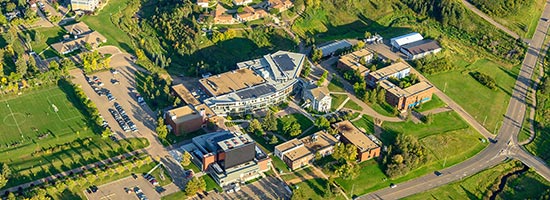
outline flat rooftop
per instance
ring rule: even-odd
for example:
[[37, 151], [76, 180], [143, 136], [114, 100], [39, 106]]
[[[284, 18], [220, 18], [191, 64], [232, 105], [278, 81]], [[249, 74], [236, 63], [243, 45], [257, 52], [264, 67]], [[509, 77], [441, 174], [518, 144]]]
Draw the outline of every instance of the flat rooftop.
[[322, 52], [323, 56], [327, 56], [341, 49], [344, 49], [349, 48], [353, 46], [348, 40], [341, 40], [319, 47], [318, 49], [322, 50]]
[[432, 51], [437, 49], [441, 49], [441, 47], [437, 41], [431, 40], [422, 40], [407, 44], [402, 46], [402, 48], [409, 52], [413, 55], [421, 54], [422, 53]]
[[358, 70], [361, 74], [368, 71], [370, 70], [365, 66], [360, 63], [360, 60], [366, 56], [372, 55], [373, 54], [370, 50], [366, 49], [362, 49], [345, 55], [340, 57], [339, 62], [340, 62], [353, 69], [354, 70]]
[[371, 140], [368, 136], [355, 127], [349, 120], [347, 120], [335, 124], [333, 125], [338, 131], [341, 135], [342, 137], [346, 138], [349, 142], [355, 146], [362, 152], [366, 151], [370, 149], [374, 149], [380, 147], [375, 142]]
[[184, 106], [177, 108], [167, 111], [168, 113], [175, 123], [179, 123], [193, 119], [200, 118], [202, 118], [201, 117], [200, 113], [196, 112], [194, 109], [189, 106]]
[[306, 156], [313, 155], [318, 151], [334, 145], [338, 142], [337, 138], [324, 131], [319, 131], [309, 136], [307, 136], [300, 139], [293, 139], [279, 145], [275, 147], [279, 151], [283, 152], [285, 157], [292, 161], [302, 158]]
[[305, 144], [305, 148], [306, 147], [312, 151], [312, 153], [314, 153], [319, 150], [335, 145], [338, 141], [338, 139], [332, 135], [324, 131], [318, 131], [312, 135], [299, 139]]
[[225, 151], [225, 150], [235, 148], [243, 145], [246, 144], [254, 142], [251, 137], [245, 134], [242, 135], [236, 136], [234, 136], [217, 142], [217, 143], [220, 148]]
[[278, 145], [274, 148], [281, 152], [284, 152], [301, 145], [303, 145], [303, 143], [297, 139], [295, 138], [288, 141]]
[[380, 82], [380, 86], [388, 92], [398, 97], [408, 97], [425, 91], [433, 88], [434, 87], [430, 84], [426, 82], [422, 81], [418, 83], [403, 89], [395, 85], [389, 81], [388, 80], [384, 80]]
[[265, 82], [265, 80], [253, 71], [249, 69], [239, 69], [205, 78], [199, 80], [200, 84], [215, 96], [217, 96], [237, 91], [246, 88], [261, 84]]
[[197, 105], [201, 103], [191, 94], [191, 93], [183, 84], [180, 84], [172, 86], [172, 90], [177, 94], [179, 98], [187, 104], [192, 105]]
[[370, 73], [370, 75], [377, 79], [378, 80], [385, 78], [394, 74], [402, 71], [406, 69], [410, 68], [410, 66], [403, 62], [397, 62], [381, 69]]

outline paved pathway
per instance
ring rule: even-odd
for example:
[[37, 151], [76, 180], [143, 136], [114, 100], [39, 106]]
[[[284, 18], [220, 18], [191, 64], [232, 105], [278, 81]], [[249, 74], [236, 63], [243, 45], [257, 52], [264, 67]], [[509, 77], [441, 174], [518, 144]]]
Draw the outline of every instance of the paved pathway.
[[514, 38], [519, 39], [520, 37], [518, 34], [510, 30], [506, 27], [500, 24], [484, 13], [478, 9], [476, 7], [466, 0], [461, 0], [461, 1], [466, 7], [477, 15], [481, 17], [485, 20], [491, 24], [495, 26], [502, 31]]

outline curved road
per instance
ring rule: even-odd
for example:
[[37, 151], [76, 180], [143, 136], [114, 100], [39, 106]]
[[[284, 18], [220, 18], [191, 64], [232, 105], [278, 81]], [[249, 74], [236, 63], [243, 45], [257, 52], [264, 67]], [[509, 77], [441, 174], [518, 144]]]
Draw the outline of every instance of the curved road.
[[[360, 199], [397, 199], [428, 190], [463, 178], [495, 165], [509, 158], [517, 159], [533, 169], [543, 177], [550, 181], [550, 168], [539, 158], [528, 153], [524, 148], [517, 144], [517, 136], [521, 129], [527, 106], [526, 99], [528, 90], [531, 86], [531, 80], [542, 45], [546, 36], [549, 25], [547, 21], [540, 20], [535, 33], [529, 45], [529, 47], [522, 64], [507, 111], [504, 117], [503, 123], [496, 138], [496, 143], [492, 143], [484, 150], [475, 156], [461, 163], [443, 170], [441, 176], [437, 176], [433, 174], [428, 174], [413, 180], [401, 183], [395, 188], [386, 188], [360, 197]], [[550, 4], [547, 3], [542, 14], [542, 18], [550, 18]], [[469, 122], [475, 124], [479, 122]]]

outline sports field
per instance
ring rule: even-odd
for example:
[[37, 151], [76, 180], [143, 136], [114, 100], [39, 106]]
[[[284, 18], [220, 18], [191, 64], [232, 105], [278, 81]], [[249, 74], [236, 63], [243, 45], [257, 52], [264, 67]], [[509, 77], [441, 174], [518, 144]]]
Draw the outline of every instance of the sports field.
[[87, 135], [90, 130], [85, 124], [84, 116], [77, 110], [69, 100], [64, 92], [59, 87], [51, 87], [43, 90], [30, 92], [16, 97], [0, 99], [0, 126], [3, 127], [0, 133], [0, 144], [5, 147], [18, 142], [23, 146], [32, 143], [36, 143], [42, 146], [46, 146], [51, 143], [63, 143], [63, 140], [68, 141], [72, 141], [77, 133]]
[[[93, 132], [92, 127], [85, 123], [90, 120], [77, 109], [79, 104], [70, 85], [60, 83], [60, 86], [53, 86], [37, 90], [25, 92], [18, 96], [0, 96], [0, 163], [6, 163], [11, 168], [13, 173], [18, 175], [9, 179], [7, 187], [14, 186], [98, 161], [148, 146], [147, 139], [137, 139], [121, 140], [114, 142], [108, 139], [102, 139], [100, 135]], [[39, 154], [33, 154], [39, 150]]]

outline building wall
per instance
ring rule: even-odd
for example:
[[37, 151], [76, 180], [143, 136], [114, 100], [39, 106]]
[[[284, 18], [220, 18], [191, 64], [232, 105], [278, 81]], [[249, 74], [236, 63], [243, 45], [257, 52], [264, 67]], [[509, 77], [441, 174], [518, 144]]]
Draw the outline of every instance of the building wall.
[[314, 109], [321, 112], [328, 112], [330, 111], [332, 98], [329, 96], [324, 97], [326, 98], [321, 99], [321, 101], [316, 102]]
[[202, 167], [202, 171], [206, 171], [210, 165], [210, 164], [214, 164], [212, 163], [216, 162], [216, 155], [212, 154], [209, 154], [204, 156], [202, 161], [203, 165]]
[[180, 135], [196, 131], [202, 128], [204, 121], [202, 117], [198, 117], [179, 123], [175, 123], [172, 119], [167, 113], [165, 116], [165, 122], [173, 128], [173, 133], [176, 135]]
[[99, 0], [71, 0], [71, 6], [73, 10], [94, 11], [96, 9], [99, 3]]
[[307, 165], [315, 158], [314, 154], [310, 154], [298, 159], [297, 159], [293, 161], [289, 159], [285, 156], [283, 160], [291, 170], [295, 170]]
[[399, 110], [406, 110], [415, 106], [419, 104], [432, 100], [433, 88], [431, 88], [429, 89], [408, 97], [398, 97], [392, 94], [393, 93], [386, 92], [386, 102], [390, 105], [395, 107]]

